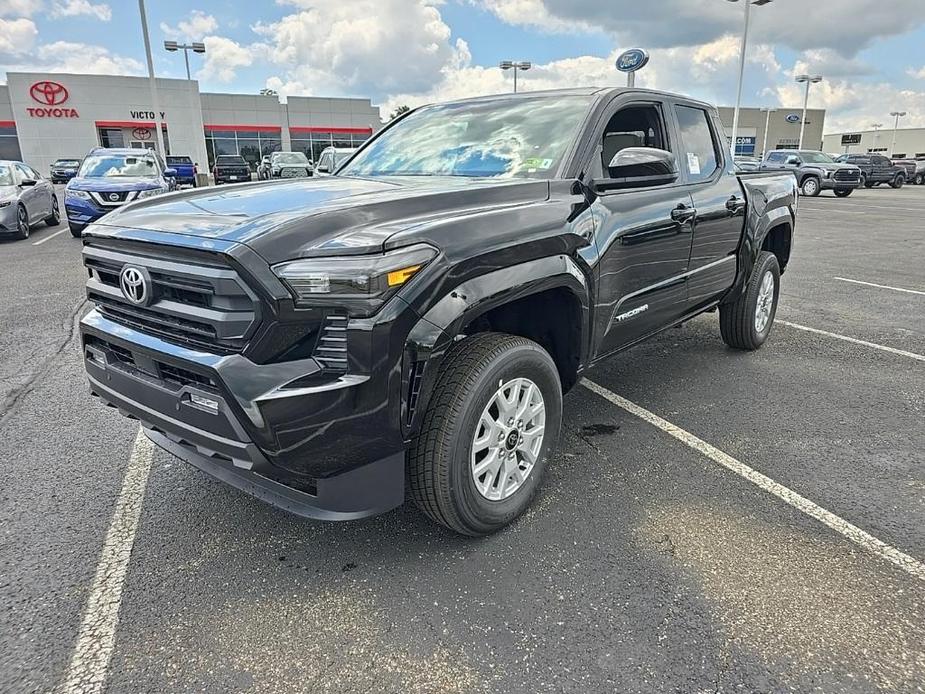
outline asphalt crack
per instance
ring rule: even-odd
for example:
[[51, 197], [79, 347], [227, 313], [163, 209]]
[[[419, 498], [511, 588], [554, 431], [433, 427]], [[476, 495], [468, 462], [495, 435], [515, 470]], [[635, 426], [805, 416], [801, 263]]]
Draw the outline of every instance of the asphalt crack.
[[71, 311], [67, 323], [67, 331], [64, 340], [59, 344], [55, 348], [28, 377], [24, 382], [10, 391], [0, 405], [0, 427], [4, 424], [9, 417], [16, 412], [24, 397], [34, 390], [35, 386], [50, 372], [56, 360], [72, 342], [76, 335], [82, 310], [86, 304], [86, 298], [81, 298]]

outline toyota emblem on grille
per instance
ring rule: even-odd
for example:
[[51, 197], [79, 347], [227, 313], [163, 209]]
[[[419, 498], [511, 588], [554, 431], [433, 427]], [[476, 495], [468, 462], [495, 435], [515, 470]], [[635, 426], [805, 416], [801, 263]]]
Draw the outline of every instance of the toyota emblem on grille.
[[150, 297], [150, 279], [146, 271], [142, 268], [131, 266], [125, 266], [122, 270], [120, 274], [119, 282], [121, 290], [126, 299], [130, 302], [137, 305], [146, 305]]
[[108, 196], [109, 200], [114, 202], [119, 201], [120, 197], [118, 193], [110, 193]]

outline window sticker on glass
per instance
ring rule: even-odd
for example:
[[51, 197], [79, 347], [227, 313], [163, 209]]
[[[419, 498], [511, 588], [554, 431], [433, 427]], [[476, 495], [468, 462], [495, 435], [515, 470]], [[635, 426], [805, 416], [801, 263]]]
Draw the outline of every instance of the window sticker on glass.
[[694, 153], [689, 152], [687, 155], [687, 161], [689, 173], [692, 175], [700, 175], [701, 171], [699, 157]]

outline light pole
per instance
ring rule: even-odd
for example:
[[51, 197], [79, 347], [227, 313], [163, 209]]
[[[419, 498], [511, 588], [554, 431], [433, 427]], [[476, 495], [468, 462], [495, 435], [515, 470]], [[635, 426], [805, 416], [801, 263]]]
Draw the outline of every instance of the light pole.
[[766, 113], [766, 122], [765, 126], [762, 153], [762, 159], [766, 157], [767, 151], [768, 135], [769, 129], [770, 117], [771, 113], [776, 112], [778, 109], [767, 107], [763, 107], [759, 110]]
[[890, 157], [892, 158], [895, 153], [895, 148], [899, 119], [908, 114], [904, 111], [895, 111], [890, 113], [890, 115], [895, 117], [894, 126], [890, 151]]
[[[745, 0], [745, 8], [744, 27], [740, 51], [739, 62], [739, 70], [736, 102], [734, 111], [731, 152], [734, 157], [735, 151], [740, 111], [741, 97], [743, 84], [747, 45], [750, 20], [750, 9], [751, 5], [762, 6], [770, 3], [773, 0]], [[740, 0], [727, 0], [730, 2], [737, 2]]]
[[879, 129], [883, 127], [883, 123], [875, 123], [870, 125], [874, 130], [873, 147], [872, 145], [871, 151], [875, 151], [876, 149], [879, 137]]
[[804, 138], [809, 91], [811, 84], [822, 82], [823, 77], [819, 75], [809, 75], [803, 74], [796, 76], [795, 81], [798, 83], [805, 83], [805, 91], [799, 142], [799, 149], [803, 149], [803, 142]]
[[175, 52], [178, 50], [183, 50], [184, 54], [186, 70], [187, 80], [191, 80], [189, 60], [188, 54], [190, 50], [196, 53], [202, 54], [206, 52], [206, 48], [203, 42], [194, 42], [190, 44], [179, 44], [175, 41], [164, 41], [164, 48], [170, 52]]
[[502, 71], [513, 69], [514, 81], [514, 93], [517, 93], [517, 77], [518, 71], [526, 71], [532, 68], [532, 63], [528, 61], [516, 61], [504, 60], [499, 63], [499, 66]]
[[149, 78], [149, 84], [154, 115], [155, 129], [157, 146], [161, 155], [166, 157], [167, 154], [161, 127], [160, 113], [150, 42], [149, 38], [144, 0], [138, 0], [146, 56]]

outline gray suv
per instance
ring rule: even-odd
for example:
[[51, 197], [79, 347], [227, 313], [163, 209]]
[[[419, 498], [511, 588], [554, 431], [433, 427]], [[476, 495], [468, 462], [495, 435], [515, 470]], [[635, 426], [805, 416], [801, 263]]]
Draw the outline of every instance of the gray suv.
[[818, 151], [781, 149], [769, 152], [759, 168], [764, 171], [785, 170], [792, 171], [797, 179], [801, 194], [808, 197], [816, 197], [823, 190], [832, 190], [837, 197], [847, 197], [861, 185], [861, 169], [854, 165], [837, 162], [827, 154]]

